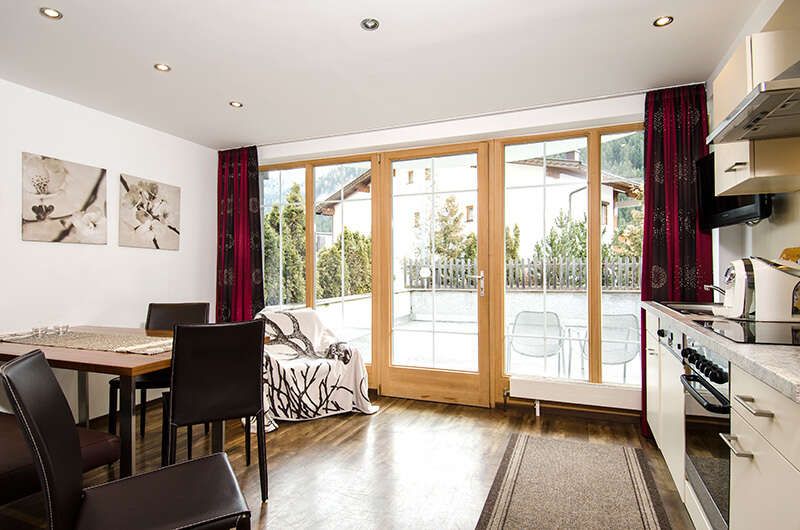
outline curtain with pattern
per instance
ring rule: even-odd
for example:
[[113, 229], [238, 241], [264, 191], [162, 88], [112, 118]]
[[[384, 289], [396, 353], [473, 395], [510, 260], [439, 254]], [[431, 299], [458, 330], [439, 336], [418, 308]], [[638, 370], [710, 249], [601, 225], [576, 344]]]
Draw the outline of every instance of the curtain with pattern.
[[217, 271], [217, 291], [216, 322], [224, 322], [251, 320], [264, 306], [259, 181], [257, 148], [253, 146], [219, 152], [218, 178]]
[[[708, 122], [705, 87], [701, 84], [653, 91], [646, 94], [645, 115], [645, 177], [644, 226], [641, 294], [644, 301], [712, 301], [712, 294], [703, 289], [703, 285], [712, 283], [712, 249], [710, 233], [699, 227], [695, 161], [708, 154], [706, 139], [708, 132]], [[642, 430], [649, 434], [646, 418], [646, 391], [643, 383], [642, 394]], [[646, 380], [646, 341], [642, 339], [642, 382]], [[641, 313], [642, 337], [646, 337], [644, 312]]]

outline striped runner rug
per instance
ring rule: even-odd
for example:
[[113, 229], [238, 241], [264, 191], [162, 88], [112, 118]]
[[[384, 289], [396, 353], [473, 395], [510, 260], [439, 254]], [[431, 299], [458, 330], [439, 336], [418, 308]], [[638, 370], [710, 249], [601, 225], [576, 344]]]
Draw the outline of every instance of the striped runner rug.
[[510, 440], [477, 525], [477, 529], [515, 529], [519, 528], [546, 529], [641, 529], [648, 530], [669, 529], [670, 525], [642, 449], [618, 445], [605, 445], [516, 434]]

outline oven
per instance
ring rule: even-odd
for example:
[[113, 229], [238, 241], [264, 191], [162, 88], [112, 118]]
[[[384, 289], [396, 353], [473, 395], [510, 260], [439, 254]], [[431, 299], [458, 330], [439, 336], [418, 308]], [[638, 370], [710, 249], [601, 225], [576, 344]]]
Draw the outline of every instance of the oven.
[[678, 350], [686, 371], [681, 377], [685, 398], [684, 421], [686, 450], [685, 455], [686, 478], [693, 490], [712, 528], [727, 530], [729, 518], [730, 478], [730, 449], [726, 442], [730, 434], [729, 362], [725, 358], [693, 341], [690, 337], [685, 337], [683, 347]]

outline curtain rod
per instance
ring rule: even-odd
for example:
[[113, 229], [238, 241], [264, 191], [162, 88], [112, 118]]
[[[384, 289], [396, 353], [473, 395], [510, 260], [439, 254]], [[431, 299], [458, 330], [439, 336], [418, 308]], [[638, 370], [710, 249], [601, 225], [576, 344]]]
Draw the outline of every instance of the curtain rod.
[[271, 143], [256, 144], [256, 147], [269, 147], [301, 142], [379, 132], [396, 129], [429, 125], [454, 121], [497, 116], [521, 112], [596, 101], [600, 101], [614, 98], [646, 94], [651, 91], [668, 89], [705, 83], [705, 81], [699, 81], [658, 87], [647, 89], [640, 89], [603, 96], [586, 98], [505, 110], [446, 118], [427, 121], [416, 122], [400, 125], [381, 127], [363, 130], [309, 137], [304, 137]]

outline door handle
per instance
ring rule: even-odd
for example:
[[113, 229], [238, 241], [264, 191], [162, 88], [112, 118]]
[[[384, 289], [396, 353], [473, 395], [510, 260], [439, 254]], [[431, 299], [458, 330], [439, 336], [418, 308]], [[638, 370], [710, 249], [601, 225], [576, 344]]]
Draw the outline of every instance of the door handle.
[[743, 395], [734, 395], [734, 399], [738, 402], [750, 413], [755, 416], [760, 417], [765, 417], [770, 418], [774, 417], [774, 413], [771, 411], [757, 408], [752, 405], [755, 403], [755, 398], [751, 396]]
[[484, 271], [481, 270], [478, 275], [467, 275], [466, 278], [478, 280], [478, 286], [479, 296], [483, 297], [485, 294], [485, 276]]
[[738, 449], [734, 446], [733, 442], [739, 438], [736, 436], [730, 435], [723, 433], [719, 433], [719, 435], [723, 441], [730, 449], [734, 456], [742, 458], [752, 458], [754, 457], [753, 453], [744, 451]]
[[737, 161], [739, 162], [735, 162], [730, 166], [723, 171], [727, 173], [737, 171], [737, 170], [748, 165], [747, 162]]

